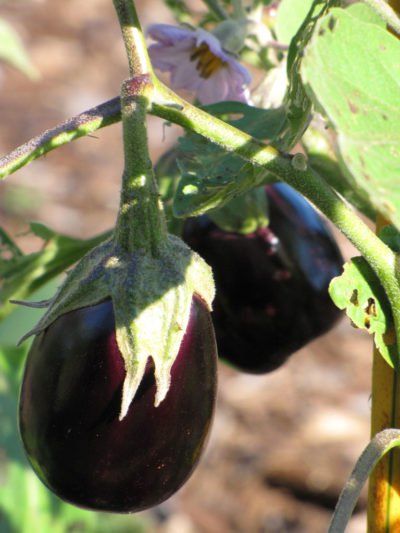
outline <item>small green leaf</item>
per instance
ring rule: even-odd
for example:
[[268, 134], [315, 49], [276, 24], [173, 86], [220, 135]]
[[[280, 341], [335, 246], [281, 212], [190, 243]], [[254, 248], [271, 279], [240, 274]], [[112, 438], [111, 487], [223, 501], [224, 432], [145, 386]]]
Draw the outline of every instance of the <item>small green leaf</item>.
[[[265, 181], [268, 174], [261, 168], [257, 168], [243, 161], [241, 157], [231, 153], [227, 153], [222, 149], [199, 135], [188, 133], [179, 139], [180, 144], [179, 148], [180, 154], [179, 162], [182, 178], [178, 185], [173, 206], [175, 216], [179, 217], [199, 215], [208, 210], [220, 207], [240, 194], [241, 190], [246, 191], [252, 186], [257, 186], [261, 181]], [[282, 108], [268, 110], [256, 108], [237, 102], [225, 102], [206, 107], [207, 111], [229, 122], [236, 127], [260, 139], [268, 139], [272, 144], [280, 130], [285, 117]]]
[[37, 79], [39, 76], [38, 72], [31, 62], [27, 54], [20, 38], [16, 31], [12, 27], [12, 26], [0, 18], [0, 60], [4, 61], [16, 68], [32, 79]]
[[181, 24], [185, 23], [189, 23], [193, 20], [190, 12], [186, 4], [183, 0], [165, 0], [167, 7], [171, 10], [172, 14], [177, 22]]
[[393, 367], [398, 367], [395, 333], [390, 305], [377, 277], [367, 262], [361, 257], [355, 257], [345, 264], [343, 275], [332, 279], [329, 289], [330, 295], [338, 308], [344, 310], [355, 326], [366, 331], [374, 336], [374, 342], [379, 351], [386, 361]]
[[224, 120], [239, 129], [259, 139], [266, 140], [273, 144], [285, 120], [285, 112], [284, 108], [268, 109], [259, 108], [239, 102], [221, 102], [212, 105], [204, 106], [203, 109], [211, 114]]
[[400, 233], [398, 229], [391, 225], [387, 225], [380, 230], [378, 235], [380, 239], [392, 249], [395, 253], [400, 254]]
[[268, 214], [268, 206], [267, 197], [264, 186], [253, 189], [247, 193], [232, 200], [221, 208], [209, 212], [208, 215], [223, 231], [245, 234], [253, 233], [258, 229], [268, 226], [269, 221]]
[[3, 228], [0, 228], [0, 260], [10, 260], [18, 256], [22, 256], [22, 252], [14, 241]]
[[77, 239], [57, 233], [42, 224], [32, 223], [30, 227], [32, 232], [45, 241], [45, 245], [40, 251], [26, 255], [15, 249], [15, 245], [3, 231], [0, 235], [3, 244], [11, 254], [10, 258], [3, 254], [0, 258], [0, 320], [8, 315], [16, 307], [9, 302], [9, 299], [22, 300], [28, 297], [38, 289], [57, 276], [78, 260], [88, 251], [107, 238], [108, 234], [103, 234], [87, 240]]
[[335, 9], [319, 21], [302, 63], [302, 74], [309, 94], [317, 105], [324, 110], [338, 134], [338, 143], [342, 161], [342, 166], [349, 184], [389, 221], [400, 229], [400, 189], [399, 185], [400, 165], [400, 41], [384, 29], [374, 23], [367, 23], [349, 14], [349, 10]]

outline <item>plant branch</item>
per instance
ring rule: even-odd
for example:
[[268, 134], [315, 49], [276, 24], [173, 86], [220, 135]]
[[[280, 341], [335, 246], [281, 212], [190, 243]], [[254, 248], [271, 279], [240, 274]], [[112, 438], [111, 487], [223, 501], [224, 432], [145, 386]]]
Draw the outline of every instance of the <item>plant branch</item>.
[[61, 146], [81, 137], [89, 135], [102, 128], [116, 123], [121, 121], [120, 97], [117, 97], [90, 109], [44, 132], [18, 147], [10, 153], [0, 159], [0, 179], [5, 178], [36, 159]]
[[331, 521], [328, 533], [342, 533], [345, 531], [362, 489], [369, 476], [376, 465], [384, 455], [395, 447], [400, 446], [400, 430], [394, 429], [386, 429], [375, 435], [363, 452], [359, 458], [350, 476], [341, 493]]
[[153, 71], [146, 44], [133, 0], [113, 0], [114, 6], [117, 13], [126, 49], [129, 65], [130, 77], [138, 76], [144, 74], [148, 74], [153, 75]]
[[154, 86], [152, 80], [154, 76], [144, 37], [133, 0], [113, 0], [120, 24], [128, 60], [130, 76], [122, 85], [120, 102], [123, 127], [124, 153], [125, 161], [119, 211], [114, 236], [116, 243], [129, 253], [140, 248], [156, 256], [167, 236], [166, 225], [148, 148], [146, 117], [151, 101]]

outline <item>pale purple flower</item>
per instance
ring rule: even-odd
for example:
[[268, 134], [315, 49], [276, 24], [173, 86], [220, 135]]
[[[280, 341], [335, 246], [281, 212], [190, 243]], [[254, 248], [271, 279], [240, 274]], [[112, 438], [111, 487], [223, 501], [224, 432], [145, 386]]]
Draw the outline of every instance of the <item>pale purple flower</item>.
[[202, 29], [193, 30], [186, 28], [163, 24], [153, 24], [148, 29], [148, 35], [158, 42], [149, 47], [150, 56], [154, 67], [164, 72], [170, 72], [171, 85], [177, 89], [182, 89], [194, 92], [201, 104], [207, 104], [227, 100], [248, 102], [248, 86], [251, 80], [248, 70], [237, 61], [234, 56], [223, 50], [220, 41], [212, 34]]

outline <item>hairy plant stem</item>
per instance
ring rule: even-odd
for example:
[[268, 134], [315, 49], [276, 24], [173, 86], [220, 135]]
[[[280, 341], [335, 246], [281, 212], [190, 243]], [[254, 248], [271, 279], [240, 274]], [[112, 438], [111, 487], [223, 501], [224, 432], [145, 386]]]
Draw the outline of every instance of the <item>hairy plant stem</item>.
[[153, 71], [150, 59], [147, 50], [145, 39], [139, 21], [133, 0], [113, 0], [114, 6], [118, 17], [126, 50], [129, 66], [130, 77], [140, 76], [146, 74], [153, 75]]
[[167, 235], [166, 225], [148, 149], [146, 117], [153, 88], [152, 78], [153, 73], [144, 38], [142, 33], [133, 0], [114, 0], [114, 4], [119, 20], [127, 54], [131, 79], [125, 81], [122, 86], [121, 95], [121, 110], [123, 126], [124, 154], [125, 160], [120, 205], [114, 236], [115, 240], [119, 246], [129, 252], [138, 249], [142, 249], [154, 255], [158, 255], [159, 250]]

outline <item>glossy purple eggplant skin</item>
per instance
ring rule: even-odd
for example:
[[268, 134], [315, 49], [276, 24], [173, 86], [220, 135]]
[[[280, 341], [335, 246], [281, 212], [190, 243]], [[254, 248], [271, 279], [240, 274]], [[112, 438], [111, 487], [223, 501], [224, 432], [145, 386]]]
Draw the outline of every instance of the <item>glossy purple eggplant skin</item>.
[[217, 292], [213, 305], [214, 310], [212, 315], [220, 356], [239, 369], [252, 373], [262, 373], [271, 371], [282, 365], [290, 355], [332, 328], [342, 314], [332, 302], [328, 294], [330, 280], [341, 273], [344, 261], [333, 237], [320, 215], [300, 194], [285, 184], [275, 184], [265, 189], [268, 196], [270, 215], [270, 226], [246, 235], [223, 231], [206, 216], [187, 220], [184, 227], [183, 238], [189, 246], [200, 254], [213, 269]]
[[43, 333], [36, 337], [29, 353], [20, 398], [20, 431], [27, 455], [34, 469], [42, 481], [63, 500], [88, 509], [122, 513], [139, 511], [158, 504], [176, 492], [189, 477], [200, 458], [212, 421], [216, 391], [216, 345], [210, 314], [202, 300], [196, 296], [192, 300], [190, 320], [177, 357], [171, 372], [171, 386], [165, 399], [158, 407], [154, 407], [155, 383], [152, 363], [148, 364], [144, 378], [125, 418], [119, 422], [122, 386], [125, 374], [124, 364], [115, 340], [113, 307], [110, 301], [68, 313], [59, 318]]

